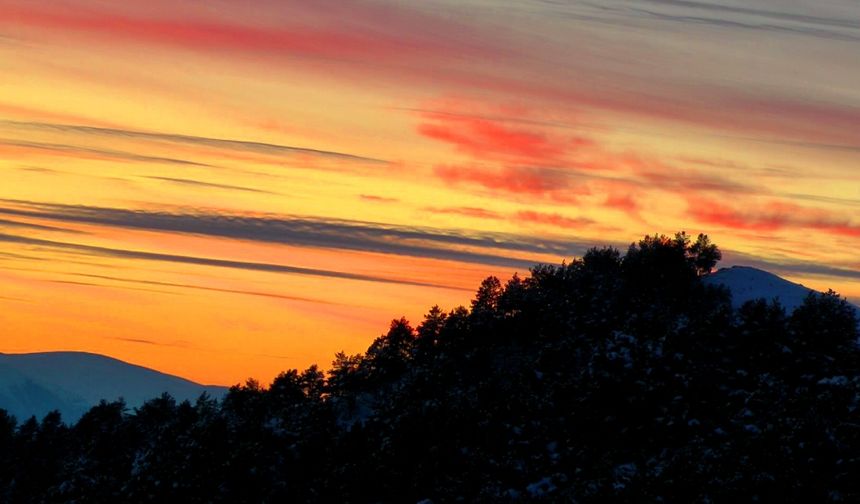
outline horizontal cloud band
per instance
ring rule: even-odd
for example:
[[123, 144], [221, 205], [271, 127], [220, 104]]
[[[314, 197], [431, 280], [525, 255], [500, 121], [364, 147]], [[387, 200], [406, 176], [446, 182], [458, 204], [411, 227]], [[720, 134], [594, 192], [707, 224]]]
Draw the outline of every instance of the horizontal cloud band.
[[94, 246], [66, 242], [38, 239], [6, 234], [0, 234], [0, 242], [15, 243], [68, 250], [106, 257], [157, 261], [258, 271], [276, 273], [294, 274], [362, 281], [452, 289], [462, 289], [445, 285], [414, 281], [396, 279], [329, 270], [299, 267], [279, 264], [226, 260], [202, 257], [159, 253]]
[[560, 258], [580, 255], [592, 244], [584, 242], [553, 240], [538, 240], [521, 236], [493, 233], [479, 234], [415, 227], [404, 227], [359, 221], [331, 220], [304, 217], [270, 216], [260, 217], [237, 214], [209, 213], [175, 213], [15, 201], [12, 206], [0, 207], [0, 214], [12, 215], [57, 221], [103, 225], [123, 228], [180, 233], [301, 246], [391, 254], [526, 269], [535, 263], [533, 259], [462, 249], [466, 247], [481, 249], [505, 250], [522, 254], [551, 254]]

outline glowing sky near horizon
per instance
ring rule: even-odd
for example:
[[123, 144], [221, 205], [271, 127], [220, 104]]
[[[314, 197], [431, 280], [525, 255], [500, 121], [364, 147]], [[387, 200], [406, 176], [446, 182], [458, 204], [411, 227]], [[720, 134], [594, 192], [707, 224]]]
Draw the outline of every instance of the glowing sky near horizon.
[[856, 302], [860, 293], [860, 12], [855, 1], [608, 0], [604, 2], [529, 0], [334, 1], [238, 0], [118, 2], [92, 0], [0, 1], [0, 352], [78, 350], [100, 353], [207, 383], [232, 384], [253, 376], [266, 382], [283, 369], [329, 364], [335, 351], [362, 352], [395, 316], [418, 321], [433, 303], [448, 309], [467, 303], [482, 277], [526, 272], [529, 264], [570, 259], [596, 243], [623, 246], [647, 233], [705, 232], [724, 249], [727, 264], [751, 264], [819, 289], [833, 288]]

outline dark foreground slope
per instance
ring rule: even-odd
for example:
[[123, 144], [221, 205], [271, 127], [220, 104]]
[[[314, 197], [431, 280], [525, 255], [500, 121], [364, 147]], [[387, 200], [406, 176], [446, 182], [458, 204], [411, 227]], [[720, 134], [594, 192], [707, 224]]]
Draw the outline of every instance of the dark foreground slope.
[[314, 368], [283, 373], [267, 389], [254, 382], [231, 389], [221, 404], [210, 400], [178, 404], [167, 396], [150, 402], [130, 415], [121, 404], [105, 403], [89, 411], [73, 428], [65, 428], [52, 416], [16, 427], [6, 419], [0, 420], [0, 502], [583, 502], [831, 502], [860, 500], [860, 427], [856, 312], [835, 294], [812, 294], [788, 316], [779, 304], [753, 301], [734, 309], [727, 289], [704, 284], [699, 277], [713, 265], [714, 250], [690, 244], [683, 238], [647, 238], [622, 255], [613, 249], [594, 250], [568, 265], [535, 267], [528, 278], [484, 281], [470, 307], [446, 312], [434, 307], [415, 330], [401, 318], [361, 356], [338, 355], [327, 377]]
[[46, 352], [25, 354], [0, 354], [0, 407], [19, 418], [25, 419], [35, 415], [40, 419], [53, 410], [58, 410], [66, 421], [77, 421], [84, 413], [104, 399], [111, 400], [123, 398], [130, 407], [140, 406], [145, 401], [166, 392], [180, 400], [193, 400], [204, 393], [220, 398], [227, 392], [226, 388], [200, 385], [191, 381], [101, 355], [81, 352]]

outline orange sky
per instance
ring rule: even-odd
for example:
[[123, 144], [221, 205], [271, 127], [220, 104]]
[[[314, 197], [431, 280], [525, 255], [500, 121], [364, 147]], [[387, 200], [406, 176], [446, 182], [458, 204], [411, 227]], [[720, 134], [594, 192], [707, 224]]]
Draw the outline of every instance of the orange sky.
[[649, 0], [555, 3], [531, 1], [285, 1], [129, 2], [0, 0], [0, 352], [79, 350], [101, 353], [203, 382], [230, 385], [251, 376], [267, 381], [283, 369], [329, 364], [335, 351], [360, 352], [401, 314], [417, 323], [429, 307], [466, 305], [482, 277], [526, 272], [533, 262], [570, 259], [596, 243], [622, 246], [646, 233], [705, 232], [725, 250], [725, 264], [753, 264], [819, 289], [831, 287], [854, 300], [860, 299], [860, 171], [860, 67], [855, 62], [860, 38], [849, 2], [798, 2], [775, 9], [772, 2]]

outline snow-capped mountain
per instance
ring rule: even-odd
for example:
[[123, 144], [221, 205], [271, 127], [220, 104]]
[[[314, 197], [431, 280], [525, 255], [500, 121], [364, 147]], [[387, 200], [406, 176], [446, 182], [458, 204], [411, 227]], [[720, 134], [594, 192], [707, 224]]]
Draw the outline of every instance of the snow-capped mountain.
[[787, 312], [791, 312], [800, 305], [810, 292], [817, 292], [812, 289], [796, 283], [791, 282], [769, 272], [751, 267], [739, 266], [733, 266], [728, 268], [722, 268], [704, 278], [705, 283], [722, 285], [728, 288], [732, 294], [732, 305], [737, 308], [748, 301], [760, 298], [769, 300], [776, 299], [784, 306]]
[[4, 409], [22, 421], [34, 415], [39, 419], [52, 410], [59, 410], [65, 422], [75, 422], [84, 413], [101, 400], [115, 400], [122, 397], [130, 409], [139, 406], [145, 401], [167, 392], [179, 401], [187, 399], [193, 401], [206, 391], [210, 396], [219, 398], [225, 394], [227, 389], [223, 387], [201, 385], [191, 381], [101, 355], [81, 352], [49, 352], [24, 354], [0, 354], [0, 408]]

